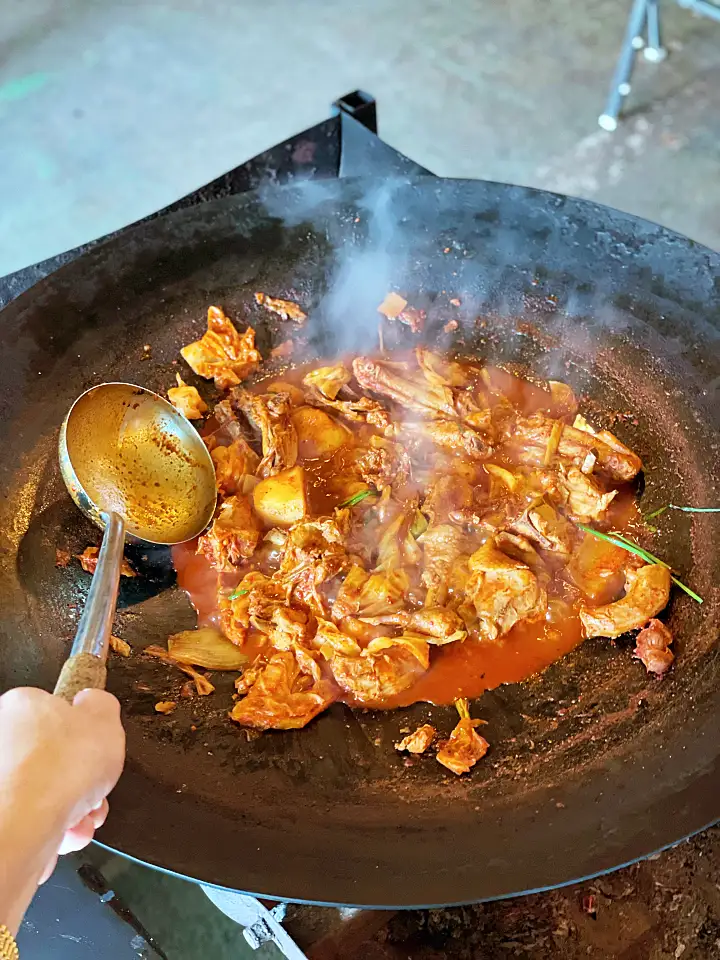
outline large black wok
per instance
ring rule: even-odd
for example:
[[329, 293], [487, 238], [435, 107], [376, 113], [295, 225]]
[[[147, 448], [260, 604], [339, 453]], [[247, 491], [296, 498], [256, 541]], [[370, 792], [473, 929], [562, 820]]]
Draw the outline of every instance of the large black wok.
[[[223, 199], [144, 224], [97, 248], [38, 284], [2, 312], [0, 426], [0, 688], [34, 682], [51, 688], [67, 649], [89, 581], [76, 565], [55, 567], [55, 546], [78, 552], [98, 538], [67, 497], [56, 464], [56, 431], [76, 395], [99, 380], [132, 380], [161, 391], [173, 382], [179, 348], [202, 331], [207, 304], [217, 303], [256, 326], [262, 351], [289, 335], [253, 303], [254, 290], [294, 296], [316, 309], [302, 357], [330, 356], [338, 349], [374, 349], [378, 304], [390, 285], [429, 309], [428, 341], [496, 361], [526, 363], [534, 372], [566, 379], [591, 398], [588, 408], [623, 413], [614, 428], [645, 460], [644, 504], [718, 504], [719, 311], [720, 257], [664, 229], [593, 204], [512, 186], [429, 179], [411, 183], [336, 181]], [[716, 515], [665, 515], [655, 546], [706, 600], [702, 608], [678, 591], [668, 611], [676, 639], [677, 666], [662, 682], [648, 678], [626, 644], [592, 639], [532, 681], [491, 691], [473, 705], [493, 750], [469, 778], [455, 779], [429, 757], [407, 767], [392, 745], [402, 727], [429, 717], [445, 733], [454, 725], [454, 709], [422, 706], [389, 714], [352, 711], [338, 704], [304, 731], [249, 738], [226, 720], [227, 692], [165, 718], [154, 714], [153, 703], [178, 680], [163, 665], [139, 656], [111, 662], [109, 686], [123, 699], [129, 758], [100, 839], [112, 849], [194, 879], [280, 898], [373, 905], [431, 905], [492, 898], [561, 883], [616, 867], [704, 827], [720, 815], [720, 665], [717, 646], [720, 521]], [[138, 648], [194, 623], [191, 607], [174, 584], [167, 553], [138, 551], [134, 558], [144, 576], [124, 583], [116, 632]], [[451, 315], [461, 320], [456, 334], [441, 331]]]

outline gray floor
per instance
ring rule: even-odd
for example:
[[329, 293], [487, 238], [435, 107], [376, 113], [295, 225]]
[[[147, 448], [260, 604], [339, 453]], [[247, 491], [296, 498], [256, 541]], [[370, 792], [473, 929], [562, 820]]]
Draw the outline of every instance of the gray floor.
[[324, 117], [333, 98], [357, 86], [371, 91], [380, 101], [381, 133], [388, 141], [439, 174], [515, 181], [594, 198], [660, 221], [714, 247], [720, 247], [720, 162], [717, 147], [720, 124], [720, 27], [665, 3], [665, 33], [673, 54], [663, 65], [640, 64], [629, 103], [635, 112], [614, 136], [596, 128], [630, 0], [518, 0], [504, 4], [478, 0], [313, 0], [302, 4], [273, 0], [251, 5], [240, 0], [66, 0], [0, 0], [0, 275], [107, 232], [151, 212], [261, 150]]

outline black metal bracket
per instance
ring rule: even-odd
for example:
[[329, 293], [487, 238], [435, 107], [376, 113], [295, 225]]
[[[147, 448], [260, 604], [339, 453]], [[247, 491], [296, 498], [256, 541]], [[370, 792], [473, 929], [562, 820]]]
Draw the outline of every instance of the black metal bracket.
[[373, 96], [361, 90], [355, 90], [333, 102], [332, 107], [332, 115], [343, 114], [351, 117], [374, 134], [378, 134], [377, 121], [377, 103]]
[[344, 96], [333, 103], [333, 114], [340, 119], [340, 155], [338, 173], [339, 177], [367, 176], [369, 172], [375, 171], [383, 177], [393, 176], [412, 177], [423, 175], [432, 175], [431, 172], [384, 142], [377, 136], [377, 103], [370, 94], [358, 90]]

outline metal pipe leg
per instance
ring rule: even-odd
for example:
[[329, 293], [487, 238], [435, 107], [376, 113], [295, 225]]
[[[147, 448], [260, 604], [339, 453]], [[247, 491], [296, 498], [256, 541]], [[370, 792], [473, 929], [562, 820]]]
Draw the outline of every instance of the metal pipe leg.
[[638, 49], [644, 45], [642, 34], [647, 18], [647, 10], [650, 0], [633, 0], [632, 6], [620, 54], [617, 62], [604, 112], [598, 119], [599, 124], [604, 130], [613, 131], [617, 128], [617, 121], [624, 97], [630, 92], [630, 81]]
[[661, 41], [659, 0], [647, 0], [646, 18], [647, 28], [647, 44], [643, 51], [643, 55], [646, 60], [650, 62], [660, 62], [666, 58], [668, 52], [663, 47]]

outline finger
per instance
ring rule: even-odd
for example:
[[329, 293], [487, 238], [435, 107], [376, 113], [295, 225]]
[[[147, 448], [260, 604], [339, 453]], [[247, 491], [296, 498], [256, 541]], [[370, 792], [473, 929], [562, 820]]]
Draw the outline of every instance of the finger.
[[89, 814], [76, 824], [65, 832], [58, 851], [60, 855], [78, 851], [87, 846], [93, 838], [95, 828], [92, 816]]
[[38, 881], [38, 885], [44, 884], [50, 877], [54, 871], [57, 864], [58, 855], [54, 855], [43, 872], [43, 873]]
[[120, 704], [118, 700], [115, 696], [104, 690], [92, 689], [87, 689], [78, 693], [73, 700], [73, 706], [80, 708], [89, 714], [94, 714], [102, 717], [115, 718], [120, 717]]
[[104, 823], [109, 812], [109, 804], [107, 798], [105, 798], [100, 805], [90, 812], [89, 816], [92, 821], [95, 830], [99, 829]]

